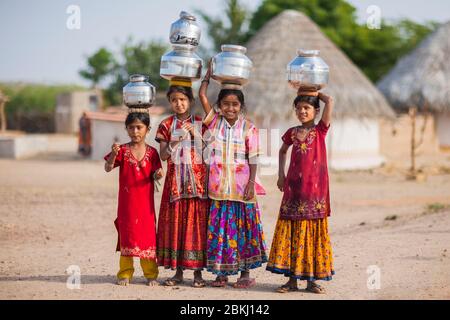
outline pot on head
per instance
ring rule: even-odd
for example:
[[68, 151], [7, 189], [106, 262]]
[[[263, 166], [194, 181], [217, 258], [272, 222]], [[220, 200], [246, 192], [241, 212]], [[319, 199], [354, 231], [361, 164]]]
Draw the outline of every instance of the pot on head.
[[194, 49], [188, 46], [184, 45], [173, 45], [174, 50], [164, 54], [161, 58], [160, 72], [160, 76], [168, 80], [179, 78], [186, 78], [192, 80], [192, 81], [200, 79], [201, 75], [203, 61], [196, 53], [195, 55]]
[[307, 91], [316, 91], [322, 89], [328, 83], [329, 71], [329, 67], [319, 55], [320, 51], [318, 50], [303, 50], [301, 49], [297, 51], [297, 55], [287, 66], [286, 76], [289, 84], [296, 89], [301, 89]]
[[135, 74], [130, 76], [130, 82], [123, 87], [123, 103], [129, 107], [149, 107], [154, 104], [156, 92], [155, 87], [147, 81], [148, 77], [144, 75], [139, 74]]
[[253, 67], [252, 61], [245, 55], [247, 49], [242, 46], [225, 44], [221, 46], [222, 52], [214, 56], [212, 60], [212, 70], [211, 77], [219, 83], [223, 85], [226, 84], [234, 84], [243, 86], [248, 83], [252, 67]]

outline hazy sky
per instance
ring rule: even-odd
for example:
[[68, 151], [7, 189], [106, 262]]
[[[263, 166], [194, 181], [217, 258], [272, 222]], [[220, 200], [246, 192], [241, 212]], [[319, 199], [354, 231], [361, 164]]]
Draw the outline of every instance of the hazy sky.
[[[130, 35], [136, 40], [160, 39], [168, 42], [168, 34], [171, 23], [176, 20], [181, 10], [193, 11], [197, 7], [213, 15], [219, 15], [223, 9], [223, 0], [157, 0], [129, 0], [125, 1], [113, 0], [42, 0], [36, 1], [14, 0], [0, 0], [0, 81], [27, 81], [51, 83], [69, 83], [88, 84], [78, 76], [78, 70], [85, 65], [85, 57], [104, 45], [115, 53]], [[446, 0], [369, 0], [348, 0], [357, 8], [359, 20], [364, 21], [367, 16], [367, 8], [371, 5], [379, 6], [383, 18], [394, 19], [405, 17], [421, 22], [431, 20], [442, 22], [450, 20], [450, 1]], [[67, 28], [66, 23], [70, 14], [65, 12], [70, 5], [79, 5], [81, 21], [80, 29], [71, 30]], [[255, 10], [262, 0], [240, 0], [251, 10]], [[201, 40], [206, 43], [206, 31]]]

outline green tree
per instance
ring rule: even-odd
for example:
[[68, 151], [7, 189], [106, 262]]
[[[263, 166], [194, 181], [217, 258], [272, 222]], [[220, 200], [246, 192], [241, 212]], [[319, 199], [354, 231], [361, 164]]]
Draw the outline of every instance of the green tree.
[[221, 17], [212, 17], [200, 10], [196, 10], [196, 13], [198, 13], [207, 25], [207, 33], [213, 43], [213, 49], [215, 52], [220, 51], [221, 44], [240, 44], [245, 43], [248, 38], [248, 25], [250, 14], [246, 8], [239, 3], [239, 0], [226, 0], [225, 5], [225, 20]]
[[108, 50], [104, 48], [100, 48], [97, 52], [87, 58], [87, 68], [79, 71], [80, 76], [87, 80], [92, 81], [92, 87], [97, 87], [100, 82], [108, 75], [110, 74], [115, 63], [113, 56]]
[[159, 73], [161, 56], [168, 50], [168, 46], [159, 41], [141, 42], [134, 44], [130, 38], [121, 50], [121, 60], [124, 63], [117, 63], [110, 73], [113, 79], [105, 93], [105, 97], [110, 104], [115, 105], [120, 104], [122, 100], [122, 90], [123, 88], [129, 80], [129, 76], [133, 74], [144, 74], [149, 76], [149, 81], [159, 89], [164, 90], [168, 88], [168, 81], [160, 77]]

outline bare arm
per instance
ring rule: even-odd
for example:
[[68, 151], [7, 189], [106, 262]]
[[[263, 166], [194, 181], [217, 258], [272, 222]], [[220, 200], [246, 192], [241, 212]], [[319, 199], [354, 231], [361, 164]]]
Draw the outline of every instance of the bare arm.
[[283, 143], [283, 144], [279, 151], [279, 169], [277, 185], [279, 189], [283, 192], [285, 179], [286, 178], [285, 171], [286, 158], [289, 147], [290, 146], [285, 143]]
[[250, 171], [249, 181], [248, 182], [244, 192], [244, 200], [246, 200], [246, 201], [251, 199], [254, 198], [255, 188], [255, 181], [257, 169], [257, 165], [256, 163], [252, 164], [253, 161], [250, 161], [249, 167]]
[[334, 105], [334, 101], [332, 97], [323, 93], [319, 92], [319, 99], [323, 101], [325, 104], [321, 120], [327, 127], [330, 125], [331, 121], [332, 113]]
[[110, 172], [114, 168], [114, 164], [116, 156], [112, 154], [111, 155], [105, 163], [105, 164], [104, 168], [106, 172]]
[[199, 91], [199, 96], [203, 109], [207, 115], [209, 114], [212, 108], [207, 97], [207, 89], [209, 84], [211, 73], [211, 63], [209, 63], [208, 69], [204, 78], [201, 83], [201, 85]]
[[111, 154], [105, 163], [105, 164], [104, 168], [106, 172], [110, 172], [114, 167], [115, 160], [119, 152], [120, 148], [120, 144], [116, 143], [114, 143], [111, 148], [112, 150]]
[[[169, 149], [172, 149], [176, 147], [179, 143], [179, 141], [173, 141], [169, 143], [170, 142], [164, 141], [160, 141], [160, 156], [161, 160], [165, 161], [169, 159], [171, 155], [171, 151]], [[170, 148], [169, 147], [170, 144]]]

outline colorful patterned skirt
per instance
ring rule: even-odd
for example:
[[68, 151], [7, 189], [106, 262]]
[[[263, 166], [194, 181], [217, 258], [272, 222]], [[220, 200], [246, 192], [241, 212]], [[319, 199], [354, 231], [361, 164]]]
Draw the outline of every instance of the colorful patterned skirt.
[[286, 220], [278, 219], [275, 230], [268, 263], [266, 269], [274, 273], [283, 274], [287, 277], [293, 277], [302, 280], [331, 280], [334, 274], [331, 242], [329, 236], [327, 218], [307, 220]]
[[179, 267], [185, 269], [200, 270], [206, 267], [206, 243], [209, 206], [210, 201], [208, 199], [190, 198], [192, 199], [181, 199], [170, 203], [167, 199], [161, 202], [160, 213], [158, 223], [157, 246], [157, 261], [159, 266], [163, 266], [167, 269], [175, 269]]
[[207, 256], [207, 270], [217, 275], [232, 275], [237, 274], [241, 271], [247, 271], [254, 268], [261, 267], [263, 263], [267, 262], [266, 247], [260, 216], [260, 211], [257, 204], [237, 202], [238, 201], [224, 201], [212, 200], [208, 225]]

